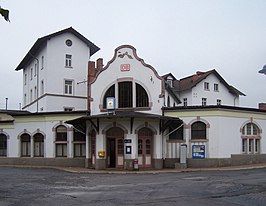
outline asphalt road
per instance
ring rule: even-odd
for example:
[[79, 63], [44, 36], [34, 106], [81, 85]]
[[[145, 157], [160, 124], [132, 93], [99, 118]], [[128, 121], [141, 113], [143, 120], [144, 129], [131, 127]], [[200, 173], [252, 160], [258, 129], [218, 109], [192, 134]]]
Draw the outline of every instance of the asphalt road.
[[80, 174], [51, 169], [25, 168], [18, 168], [0, 167], [0, 206], [6, 206], [10, 205], [19, 206], [33, 206], [49, 205], [53, 206], [96, 205], [181, 205], [197, 206], [204, 205], [218, 206], [223, 205], [250, 205], [254, 206], [259, 205], [266, 205], [266, 169], [258, 169], [234, 171], [215, 171], [197, 172], [175, 173], [147, 174]]

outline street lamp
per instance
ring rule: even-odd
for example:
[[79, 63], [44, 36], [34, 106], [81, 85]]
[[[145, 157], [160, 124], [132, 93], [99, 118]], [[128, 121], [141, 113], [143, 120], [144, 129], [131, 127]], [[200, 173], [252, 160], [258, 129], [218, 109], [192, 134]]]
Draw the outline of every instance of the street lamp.
[[264, 74], [266, 75], [266, 65], [262, 66], [264, 67], [259, 71], [259, 73]]

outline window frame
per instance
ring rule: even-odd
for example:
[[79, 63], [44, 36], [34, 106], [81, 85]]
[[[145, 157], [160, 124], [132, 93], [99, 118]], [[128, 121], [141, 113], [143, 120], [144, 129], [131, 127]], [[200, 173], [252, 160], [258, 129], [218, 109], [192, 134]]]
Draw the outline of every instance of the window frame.
[[[207, 140], [207, 125], [203, 122], [201, 121], [198, 121], [194, 122], [191, 126], [191, 140]], [[200, 128], [200, 126], [203, 126], [203, 128]], [[201, 138], [198, 138], [199, 137]]]
[[214, 90], [215, 92], [219, 92], [219, 84], [218, 83], [214, 83]]
[[[64, 94], [67, 95], [74, 95], [74, 80], [66, 79], [64, 81]], [[67, 84], [70, 83], [72, 84]]]
[[207, 106], [207, 98], [202, 98], [202, 106]]
[[72, 55], [70, 54], [65, 54], [65, 67], [68, 68], [72, 68], [72, 60], [73, 62]]
[[183, 106], [187, 106], [187, 98], [183, 98]]
[[204, 90], [206, 91], [210, 91], [209, 82], [204, 82]]
[[242, 138], [241, 146], [241, 150], [243, 154], [260, 154], [261, 150], [260, 148], [261, 146], [261, 132], [259, 128], [256, 124], [252, 122], [248, 122], [242, 127], [241, 132], [241, 140]]

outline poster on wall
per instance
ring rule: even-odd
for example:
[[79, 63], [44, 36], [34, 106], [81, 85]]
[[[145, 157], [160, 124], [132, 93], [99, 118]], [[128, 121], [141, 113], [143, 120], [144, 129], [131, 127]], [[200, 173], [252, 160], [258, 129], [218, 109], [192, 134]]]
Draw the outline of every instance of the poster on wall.
[[205, 158], [205, 145], [193, 145], [192, 148], [192, 158], [195, 159], [201, 159]]

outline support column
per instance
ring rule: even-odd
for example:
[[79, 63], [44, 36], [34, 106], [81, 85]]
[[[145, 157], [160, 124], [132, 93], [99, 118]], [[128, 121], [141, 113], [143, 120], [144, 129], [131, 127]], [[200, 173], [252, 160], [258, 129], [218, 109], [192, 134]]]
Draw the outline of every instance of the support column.
[[69, 158], [73, 158], [73, 151], [74, 153], [73, 148], [73, 136], [74, 130], [70, 130], [72, 131], [67, 131], [68, 135], [67, 133], [68, 139], [68, 153], [67, 157]]
[[34, 157], [34, 139], [32, 135], [30, 138], [30, 154], [31, 152], [30, 157]]
[[90, 152], [91, 154], [90, 147], [91, 149], [90, 145], [91, 139], [91, 134], [89, 132], [90, 129], [87, 125], [86, 127], [86, 152], [85, 167], [87, 168], [91, 167], [91, 163]]

